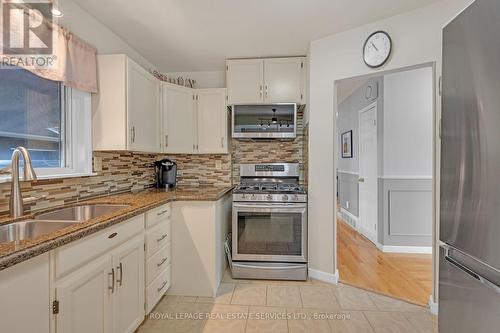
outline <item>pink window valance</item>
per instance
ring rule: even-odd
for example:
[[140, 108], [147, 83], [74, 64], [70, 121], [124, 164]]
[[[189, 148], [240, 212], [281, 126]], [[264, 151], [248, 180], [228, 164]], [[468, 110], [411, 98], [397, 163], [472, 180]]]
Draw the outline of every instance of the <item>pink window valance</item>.
[[[50, 80], [63, 82], [67, 86], [83, 91], [94, 93], [98, 92], [97, 73], [97, 49], [66, 29], [48, 20], [44, 19], [38, 30], [41, 37], [52, 34], [52, 46], [50, 54], [43, 54], [39, 52], [30, 52], [30, 49], [22, 49], [17, 52], [7, 51], [4, 44], [0, 50], [1, 54], [0, 64], [4, 66], [8, 65], [21, 67], [39, 76]], [[10, 29], [18, 29], [23, 30], [23, 19], [28, 19], [28, 15], [34, 15], [32, 10], [26, 9], [26, 5], [19, 5], [19, 8], [24, 10], [24, 18], [21, 16], [11, 16]], [[16, 32], [10, 35], [16, 36]]]

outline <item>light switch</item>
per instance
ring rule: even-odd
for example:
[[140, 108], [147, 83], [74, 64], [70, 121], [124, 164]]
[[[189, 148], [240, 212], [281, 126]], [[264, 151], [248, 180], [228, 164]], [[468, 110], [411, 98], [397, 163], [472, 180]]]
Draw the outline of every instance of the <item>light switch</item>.
[[217, 170], [221, 170], [222, 168], [222, 161], [218, 160], [217, 159], [215, 163], [215, 167]]
[[94, 172], [102, 172], [102, 157], [94, 157], [93, 160], [93, 166]]

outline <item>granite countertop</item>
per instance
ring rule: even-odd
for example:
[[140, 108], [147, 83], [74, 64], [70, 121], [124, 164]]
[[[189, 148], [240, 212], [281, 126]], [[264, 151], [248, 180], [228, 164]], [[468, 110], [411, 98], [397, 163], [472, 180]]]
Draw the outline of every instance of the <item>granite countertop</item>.
[[[84, 222], [73, 224], [67, 227], [35, 238], [14, 242], [0, 243], [0, 270], [4, 269], [56, 248], [72, 242], [143, 213], [154, 208], [172, 201], [216, 201], [232, 190], [233, 187], [204, 186], [202, 187], [180, 187], [169, 191], [153, 189], [147, 189], [143, 191], [112, 195], [83, 201], [69, 206], [88, 204], [126, 204], [130, 205], [111, 214]], [[7, 217], [0, 218], [0, 225], [8, 224], [16, 220]], [[30, 219], [43, 211], [38, 211], [32, 214], [23, 216], [22, 220]], [[44, 212], [56, 209], [53, 208]]]

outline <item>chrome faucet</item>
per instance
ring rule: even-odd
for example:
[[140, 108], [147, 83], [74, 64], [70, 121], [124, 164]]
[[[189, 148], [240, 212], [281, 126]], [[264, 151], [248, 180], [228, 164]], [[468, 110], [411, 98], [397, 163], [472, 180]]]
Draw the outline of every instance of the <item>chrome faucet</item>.
[[24, 213], [24, 208], [22, 195], [20, 185], [19, 159], [22, 154], [24, 160], [23, 175], [23, 181], [27, 181], [36, 180], [37, 178], [35, 171], [32, 165], [31, 158], [27, 149], [23, 147], [18, 147], [12, 152], [11, 165], [10, 170], [2, 170], [3, 172], [10, 171], [12, 176], [11, 183], [10, 206], [10, 217], [15, 218], [21, 217]]

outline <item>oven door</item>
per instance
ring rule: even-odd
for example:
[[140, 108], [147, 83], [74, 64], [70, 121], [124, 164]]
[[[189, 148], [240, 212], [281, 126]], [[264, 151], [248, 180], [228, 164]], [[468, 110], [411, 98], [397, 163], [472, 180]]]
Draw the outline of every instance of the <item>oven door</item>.
[[233, 237], [233, 260], [238, 261], [296, 262], [307, 263], [307, 204], [303, 203], [297, 204], [289, 204], [281, 203], [277, 204], [255, 203], [233, 203], [232, 233]]

